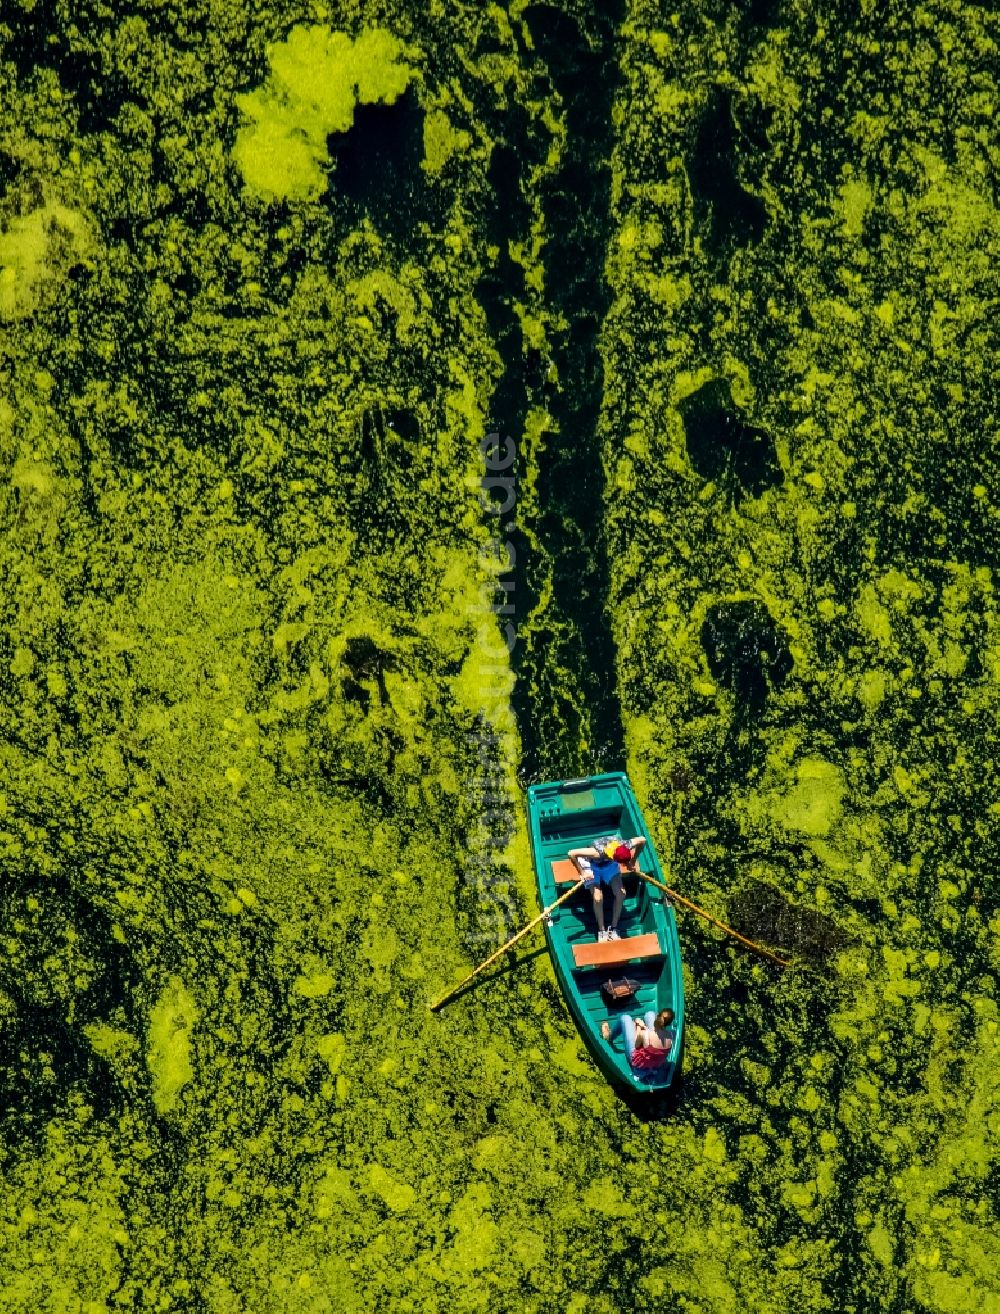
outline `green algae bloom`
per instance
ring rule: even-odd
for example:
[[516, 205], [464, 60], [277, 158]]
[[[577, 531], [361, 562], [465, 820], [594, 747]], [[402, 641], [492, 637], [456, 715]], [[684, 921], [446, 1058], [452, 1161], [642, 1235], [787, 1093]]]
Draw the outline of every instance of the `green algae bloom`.
[[306, 199], [318, 196], [326, 185], [327, 138], [332, 133], [344, 133], [351, 127], [356, 104], [393, 103], [406, 88], [413, 73], [403, 58], [404, 45], [389, 32], [381, 29], [366, 29], [354, 41], [345, 33], [318, 26], [293, 27], [285, 40], [268, 48], [271, 76], [261, 89], [237, 98], [238, 107], [253, 123], [239, 132], [233, 154], [249, 187], [269, 198]]
[[812, 836], [824, 836], [829, 834], [840, 817], [845, 786], [842, 774], [833, 764], [814, 758], [805, 758], [797, 765], [794, 785], [781, 797], [774, 809], [775, 819], [785, 828]]
[[9, 218], [0, 231], [0, 320], [19, 320], [33, 313], [48, 288], [61, 282], [72, 265], [89, 257], [94, 249], [91, 229], [85, 214], [53, 200], [26, 213]]
[[191, 1081], [194, 1074], [191, 1062], [191, 1033], [197, 1020], [198, 1012], [194, 999], [179, 978], [173, 978], [164, 989], [150, 1015], [147, 1060], [152, 1086], [152, 1098], [158, 1113], [167, 1114], [176, 1107], [182, 1089]]
[[471, 145], [471, 135], [463, 129], [456, 129], [444, 111], [436, 110], [426, 116], [424, 127], [424, 154], [423, 167], [431, 175], [437, 175], [442, 171], [453, 155], [464, 151]]

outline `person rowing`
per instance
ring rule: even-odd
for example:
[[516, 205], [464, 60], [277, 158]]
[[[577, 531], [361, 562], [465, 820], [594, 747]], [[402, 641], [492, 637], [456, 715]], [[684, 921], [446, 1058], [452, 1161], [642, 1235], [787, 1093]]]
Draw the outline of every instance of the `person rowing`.
[[[645, 837], [639, 836], [627, 842], [617, 835], [599, 837], [592, 845], [571, 850], [568, 854], [585, 882], [585, 888], [591, 889], [599, 942], [619, 940], [618, 927], [624, 899], [621, 869], [634, 870], [637, 856], [647, 842]], [[610, 926], [605, 930], [603, 886], [609, 886], [614, 897]]]

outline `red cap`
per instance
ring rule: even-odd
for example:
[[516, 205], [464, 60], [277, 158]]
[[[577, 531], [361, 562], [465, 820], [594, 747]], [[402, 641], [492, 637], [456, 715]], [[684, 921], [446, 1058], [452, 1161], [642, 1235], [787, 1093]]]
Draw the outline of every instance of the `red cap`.
[[615, 861], [621, 864], [626, 864], [632, 861], [633, 855], [631, 850], [628, 845], [623, 843], [617, 846], [614, 852], [613, 857]]

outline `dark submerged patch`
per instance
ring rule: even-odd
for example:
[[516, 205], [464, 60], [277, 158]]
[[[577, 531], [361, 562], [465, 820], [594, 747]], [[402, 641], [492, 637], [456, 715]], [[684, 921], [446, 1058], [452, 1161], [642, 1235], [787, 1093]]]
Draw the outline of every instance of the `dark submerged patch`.
[[703, 479], [718, 482], [728, 488], [737, 503], [744, 496], [758, 497], [767, 489], [782, 484], [782, 473], [772, 437], [767, 431], [750, 426], [741, 419], [733, 403], [729, 381], [715, 378], [683, 400], [678, 407], [684, 424], [687, 450], [692, 466]]
[[752, 601], [719, 604], [711, 608], [702, 627], [701, 640], [711, 672], [715, 679], [738, 698], [748, 712], [758, 714], [764, 710], [770, 691], [781, 687], [794, 665], [785, 636], [762, 603]]
[[766, 229], [767, 211], [763, 201], [743, 186], [740, 174], [740, 164], [743, 148], [733, 115], [731, 93], [717, 92], [701, 119], [693, 145], [689, 173], [697, 221], [707, 229], [709, 245], [717, 256], [722, 257], [733, 248], [758, 243]]
[[411, 238], [420, 221], [432, 222], [430, 192], [422, 170], [424, 111], [411, 87], [392, 104], [357, 104], [353, 124], [347, 132], [329, 134], [328, 143], [332, 166], [329, 193], [331, 208], [346, 207], [350, 212], [366, 214], [377, 228], [401, 240]]
[[734, 895], [729, 902], [729, 918], [732, 926], [746, 936], [766, 945], [808, 959], [824, 961], [851, 943], [850, 935], [831, 918], [816, 910], [791, 903], [772, 887], [755, 881], [749, 888]]

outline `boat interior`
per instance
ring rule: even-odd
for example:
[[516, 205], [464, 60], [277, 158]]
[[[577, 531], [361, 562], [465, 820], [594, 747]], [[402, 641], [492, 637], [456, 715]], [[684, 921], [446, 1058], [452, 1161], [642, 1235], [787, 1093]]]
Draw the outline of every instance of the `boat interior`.
[[[571, 1002], [582, 1030], [597, 1053], [608, 1056], [608, 1042], [601, 1037], [601, 1024], [627, 1013], [635, 1017], [667, 1007], [680, 1011], [683, 1007], [680, 966], [671, 953], [673, 914], [664, 917], [665, 895], [632, 873], [623, 872], [624, 900], [618, 930], [621, 940], [598, 942], [592, 892], [582, 888], [553, 912], [548, 933], [564, 967], [572, 973]], [[575, 867], [568, 859], [568, 850], [589, 845], [601, 835], [620, 834], [625, 840], [646, 832], [626, 778], [618, 772], [530, 787], [533, 850], [543, 905], [549, 906], [579, 878]], [[646, 1071], [630, 1070], [622, 1036], [613, 1037], [609, 1047], [621, 1077], [632, 1086], [661, 1087], [669, 1084], [675, 1071], [674, 1062]], [[636, 993], [620, 1003], [609, 1002], [601, 990], [605, 981], [627, 977], [636, 984]], [[638, 855], [639, 870], [659, 875], [659, 867], [650, 845]], [[614, 896], [608, 887], [603, 889], [606, 926], [610, 924]]]
[[[600, 1023], [623, 1011], [639, 1017], [648, 1010], [672, 1006], [670, 968], [657, 934], [654, 909], [666, 897], [634, 874], [623, 872], [625, 898], [618, 928], [620, 941], [598, 943], [592, 893], [584, 888], [553, 913], [554, 930], [573, 952], [575, 981], [581, 1005], [594, 1032], [599, 1034]], [[546, 903], [553, 901], [578, 875], [567, 855], [570, 848], [584, 847], [602, 834], [621, 833], [626, 840], [640, 830], [629, 809], [623, 806], [580, 809], [541, 817], [541, 858], [547, 882]], [[638, 984], [637, 995], [619, 1006], [606, 1002], [600, 987], [610, 977], [627, 976]], [[609, 925], [614, 901], [611, 889], [604, 887], [605, 924]], [[651, 864], [640, 855], [639, 868], [649, 870]], [[612, 1046], [623, 1053], [623, 1042], [619, 1038]], [[648, 1076], [653, 1085], [661, 1078], [654, 1072]]]

